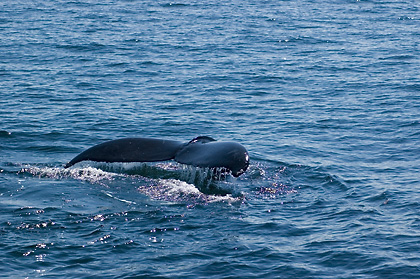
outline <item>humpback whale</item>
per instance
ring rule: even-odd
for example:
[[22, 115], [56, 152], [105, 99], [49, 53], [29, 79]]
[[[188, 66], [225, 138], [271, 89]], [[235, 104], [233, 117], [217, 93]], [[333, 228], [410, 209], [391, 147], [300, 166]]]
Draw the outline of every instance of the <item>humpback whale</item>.
[[249, 156], [247, 150], [240, 143], [219, 141], [207, 136], [200, 136], [186, 143], [178, 141], [170, 140], [147, 138], [126, 138], [113, 140], [102, 143], [92, 147], [82, 152], [67, 163], [64, 167], [68, 168], [81, 161], [114, 162], [151, 162], [173, 160], [179, 163], [206, 168], [223, 168], [229, 170], [234, 177], [238, 177], [245, 172], [249, 165]]

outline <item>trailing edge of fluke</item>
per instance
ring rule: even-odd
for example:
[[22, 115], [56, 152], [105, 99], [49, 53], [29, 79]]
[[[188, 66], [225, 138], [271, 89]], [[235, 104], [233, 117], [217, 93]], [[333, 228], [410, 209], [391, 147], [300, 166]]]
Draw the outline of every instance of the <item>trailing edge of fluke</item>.
[[101, 162], [154, 162], [159, 161], [174, 160], [179, 163], [206, 168], [224, 168], [230, 170], [233, 176], [238, 177], [246, 171], [249, 165], [249, 156], [247, 151], [241, 144], [234, 142], [229, 142], [217, 141], [210, 137], [204, 136], [200, 136], [186, 143], [178, 141], [146, 138], [125, 138], [105, 142], [92, 147], [82, 152], [63, 167], [68, 168], [77, 163], [85, 160]]

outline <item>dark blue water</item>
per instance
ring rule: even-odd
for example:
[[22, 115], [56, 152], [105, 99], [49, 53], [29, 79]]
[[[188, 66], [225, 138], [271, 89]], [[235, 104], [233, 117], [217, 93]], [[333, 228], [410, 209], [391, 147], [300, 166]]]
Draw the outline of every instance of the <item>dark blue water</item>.
[[[125, 1], [11, 1], [0, 2], [0, 277], [123, 278], [420, 278], [420, 14], [418, 1], [358, 1], [354, 0], [312, 1]], [[187, 141], [199, 135], [240, 142], [250, 151], [251, 165], [245, 175], [220, 181], [207, 181], [207, 170], [194, 169], [171, 162], [148, 164], [133, 163], [125, 164], [82, 163], [66, 170], [62, 166], [84, 149], [107, 140], [135, 136]]]

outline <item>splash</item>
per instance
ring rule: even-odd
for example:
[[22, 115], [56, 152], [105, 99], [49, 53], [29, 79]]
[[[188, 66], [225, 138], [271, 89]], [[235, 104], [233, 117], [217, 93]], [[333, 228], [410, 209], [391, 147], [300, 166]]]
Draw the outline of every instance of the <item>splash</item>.
[[[143, 165], [128, 165], [106, 166], [106, 170], [90, 166], [86, 167], [64, 169], [59, 167], [48, 167], [28, 166], [21, 169], [17, 174], [28, 174], [42, 178], [55, 179], [59, 180], [68, 178], [75, 179], [105, 186], [108, 189], [100, 191], [109, 197], [128, 204], [136, 204], [135, 201], [119, 197], [120, 195], [111, 190], [115, 187], [110, 185], [111, 183], [116, 184], [119, 189], [124, 185], [128, 185], [127, 191], [133, 190], [132, 185], [141, 185], [135, 187], [138, 191], [152, 199], [173, 202], [182, 202], [190, 205], [205, 204], [215, 202], [226, 202], [231, 203], [241, 201], [244, 196], [240, 193], [236, 193], [232, 196], [233, 183], [228, 181], [222, 172], [216, 171], [212, 169], [203, 169], [192, 167], [184, 167], [172, 164], [164, 164], [151, 166]], [[155, 178], [159, 174], [161, 178]], [[216, 176], [220, 181], [215, 180]]]
[[298, 191], [285, 185], [280, 183], [274, 182], [270, 184], [272, 185], [266, 186], [261, 186], [257, 189], [256, 194], [258, 196], [265, 198], [272, 198], [270, 199], [276, 198], [279, 196], [281, 196], [296, 193]]
[[103, 170], [92, 167], [81, 168], [65, 169], [57, 167], [38, 167], [35, 166], [31, 167], [22, 168], [18, 173], [28, 173], [41, 178], [59, 179], [70, 178], [86, 181], [93, 183], [97, 183], [104, 180], [112, 180], [116, 177], [121, 176], [121, 175], [104, 171]]
[[228, 175], [229, 173], [226, 169], [220, 168], [199, 168], [187, 165], [183, 165], [180, 174], [180, 179], [194, 185], [202, 192], [206, 194], [223, 195], [232, 194], [236, 194], [236, 190], [231, 180], [235, 181], [235, 179]]
[[229, 171], [222, 168], [202, 168], [170, 162], [163, 163], [127, 163], [99, 164], [98, 167], [109, 172], [113, 172], [128, 176], [142, 177], [146, 179], [159, 180], [159, 179], [168, 180], [178, 180], [183, 181], [196, 187], [200, 191], [206, 194], [221, 195], [232, 194], [236, 194], [235, 183], [232, 183], [237, 180], [229, 175]]
[[194, 185], [181, 180], [173, 179], [160, 179], [153, 181], [147, 185], [142, 185], [137, 188], [141, 193], [145, 194], [153, 199], [158, 200], [168, 201], [175, 202], [185, 202], [189, 204], [188, 207], [194, 206], [198, 204], [206, 204], [216, 202], [225, 202], [230, 203], [239, 202], [243, 200], [243, 196], [234, 197], [230, 194], [222, 195], [206, 194], [202, 192]]

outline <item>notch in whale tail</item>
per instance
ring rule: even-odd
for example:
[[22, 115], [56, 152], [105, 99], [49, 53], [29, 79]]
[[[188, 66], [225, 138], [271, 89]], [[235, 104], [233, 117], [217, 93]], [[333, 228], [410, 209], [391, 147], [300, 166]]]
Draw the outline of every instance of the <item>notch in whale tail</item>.
[[243, 146], [238, 143], [232, 142], [219, 142], [210, 137], [202, 136], [194, 139], [187, 143], [183, 143], [178, 141], [157, 139], [141, 138], [128, 138], [109, 141], [92, 147], [82, 152], [63, 167], [68, 168], [79, 162], [87, 160], [101, 162], [151, 162], [172, 160], [184, 164], [207, 168], [225, 168], [231, 171], [232, 175], [237, 177], [247, 170], [249, 163], [249, 156], [247, 151]]

